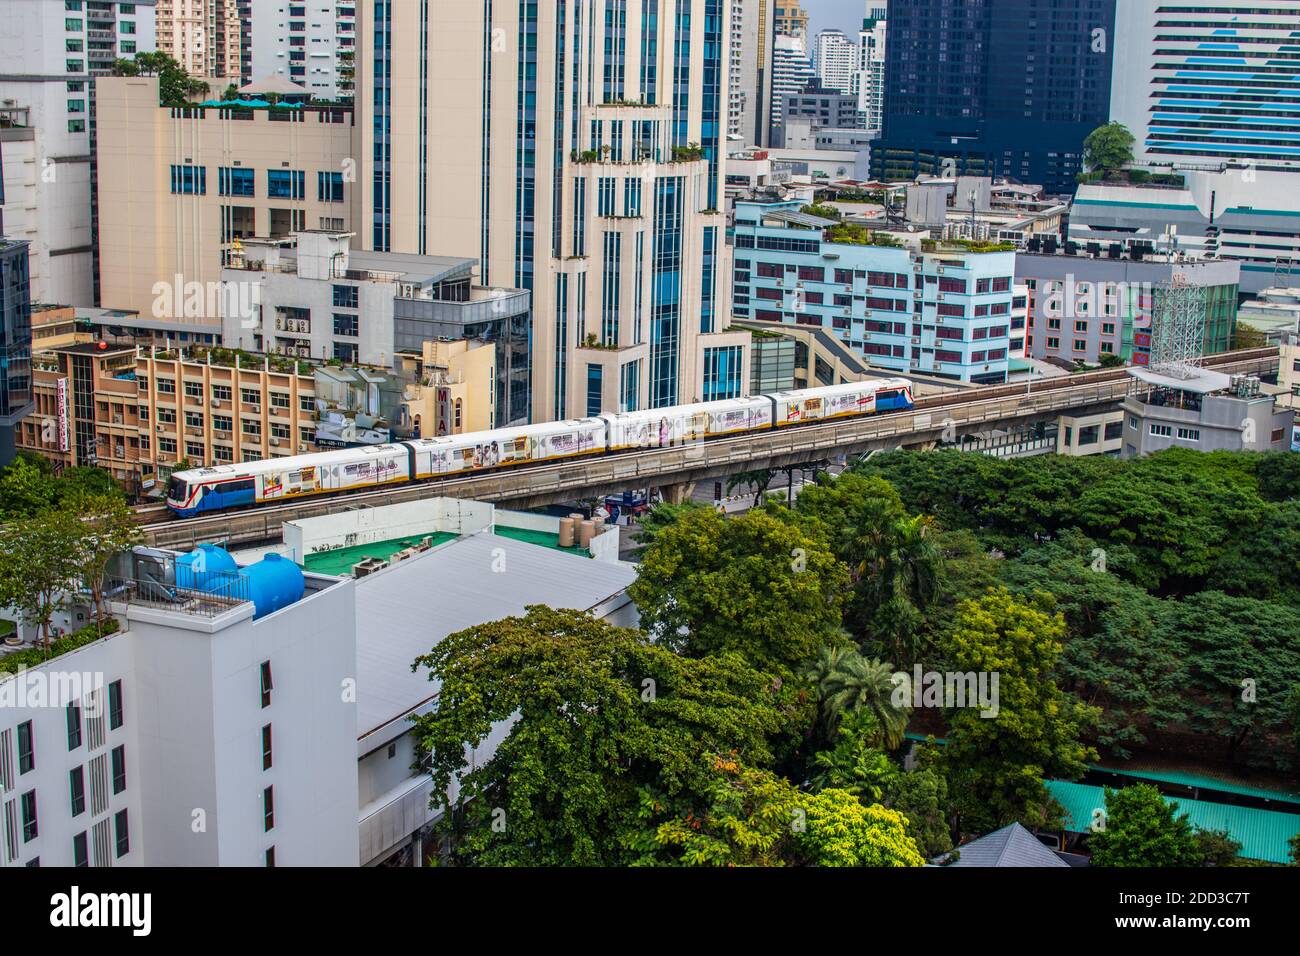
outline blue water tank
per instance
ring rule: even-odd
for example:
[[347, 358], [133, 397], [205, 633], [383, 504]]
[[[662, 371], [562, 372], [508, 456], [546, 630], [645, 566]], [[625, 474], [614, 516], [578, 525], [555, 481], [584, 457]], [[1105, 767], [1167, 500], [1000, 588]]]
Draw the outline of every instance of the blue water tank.
[[293, 562], [273, 553], [267, 555], [259, 562], [239, 571], [247, 586], [247, 597], [253, 601], [255, 608], [254, 620], [292, 604], [301, 599], [305, 592], [305, 580], [302, 570]]
[[227, 573], [238, 570], [236, 561], [226, 550], [213, 544], [204, 543], [190, 553], [182, 555], [176, 559], [176, 584], [179, 588], [193, 590], [208, 590], [214, 580], [225, 577]]

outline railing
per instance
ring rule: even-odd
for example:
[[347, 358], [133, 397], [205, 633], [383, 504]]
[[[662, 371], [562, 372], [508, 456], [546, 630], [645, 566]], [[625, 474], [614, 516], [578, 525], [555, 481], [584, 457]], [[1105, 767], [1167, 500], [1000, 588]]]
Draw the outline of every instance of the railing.
[[247, 578], [226, 571], [195, 575], [200, 588], [184, 588], [171, 583], [152, 580], [110, 577], [105, 580], [105, 595], [108, 600], [136, 606], [187, 614], [207, 618], [215, 618], [243, 604], [250, 603]]

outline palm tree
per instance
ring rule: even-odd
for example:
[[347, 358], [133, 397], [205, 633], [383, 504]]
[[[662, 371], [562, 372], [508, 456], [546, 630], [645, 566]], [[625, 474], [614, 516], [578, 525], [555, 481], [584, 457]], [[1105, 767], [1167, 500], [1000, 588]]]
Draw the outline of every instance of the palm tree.
[[827, 729], [833, 733], [846, 715], [865, 709], [875, 718], [879, 725], [883, 742], [888, 749], [894, 749], [902, 743], [908, 721], [909, 709], [894, 706], [891, 699], [895, 688], [892, 665], [878, 660], [864, 658], [856, 649], [841, 647], [823, 648], [818, 659], [810, 669], [809, 676], [816, 683], [821, 701], [821, 713]]

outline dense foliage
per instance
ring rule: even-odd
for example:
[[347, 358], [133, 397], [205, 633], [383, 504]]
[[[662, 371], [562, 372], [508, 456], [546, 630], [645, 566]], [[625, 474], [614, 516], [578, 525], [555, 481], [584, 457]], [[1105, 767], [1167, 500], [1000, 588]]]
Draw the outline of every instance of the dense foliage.
[[[1048, 457], [1006, 461], [955, 452], [880, 454], [837, 478], [823, 474], [790, 507], [768, 500], [740, 517], [693, 505], [659, 506], [643, 521], [641, 574], [631, 589], [644, 630], [616, 628], [578, 612], [541, 608], [449, 636], [417, 662], [441, 688], [430, 712], [416, 720], [451, 863], [468, 864], [806, 865], [915, 866], [1010, 821], [1055, 830], [1064, 820], [1044, 781], [1081, 779], [1098, 756], [1123, 759], [1140, 747], [1196, 762], [1293, 764], [1300, 744], [1300, 456], [1166, 453], [1140, 461]], [[1160, 799], [1132, 786], [1108, 797], [1109, 829], [1092, 837], [1105, 865], [1227, 865], [1240, 849], [1225, 833], [1194, 831]], [[499, 740], [487, 761], [472, 754]]]

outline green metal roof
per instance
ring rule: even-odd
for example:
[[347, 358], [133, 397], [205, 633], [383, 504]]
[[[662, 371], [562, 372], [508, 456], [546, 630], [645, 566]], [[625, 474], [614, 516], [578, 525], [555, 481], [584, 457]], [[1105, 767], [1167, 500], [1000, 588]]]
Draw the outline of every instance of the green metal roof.
[[1208, 774], [1169, 769], [1145, 768], [1139, 765], [1122, 769], [1092, 765], [1092, 769], [1146, 780], [1271, 800], [1295, 804], [1300, 804], [1300, 794], [1281, 790], [1240, 784]]
[[[1290, 862], [1288, 841], [1300, 831], [1300, 814], [1294, 814], [1214, 803], [1186, 798], [1163, 797], [1167, 803], [1176, 804], [1180, 814], [1185, 812], [1192, 826], [1208, 830], [1226, 830], [1231, 838], [1241, 844], [1242, 857], [1276, 863]], [[1095, 786], [1062, 781], [1048, 780], [1046, 785], [1050, 793], [1066, 808], [1068, 829], [1073, 832], [1087, 832], [1099, 809], [1104, 808], [1104, 788]]]

